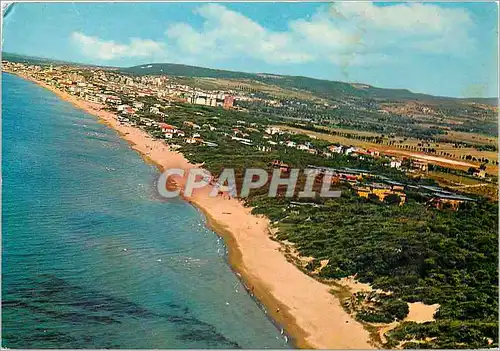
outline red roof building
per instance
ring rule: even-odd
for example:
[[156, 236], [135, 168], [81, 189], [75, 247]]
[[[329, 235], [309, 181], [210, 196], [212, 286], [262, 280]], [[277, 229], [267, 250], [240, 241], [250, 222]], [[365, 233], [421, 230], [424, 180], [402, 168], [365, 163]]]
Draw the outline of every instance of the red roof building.
[[174, 126], [167, 124], [164, 123], [160, 125], [161, 131], [164, 133], [175, 133], [177, 130], [178, 129]]

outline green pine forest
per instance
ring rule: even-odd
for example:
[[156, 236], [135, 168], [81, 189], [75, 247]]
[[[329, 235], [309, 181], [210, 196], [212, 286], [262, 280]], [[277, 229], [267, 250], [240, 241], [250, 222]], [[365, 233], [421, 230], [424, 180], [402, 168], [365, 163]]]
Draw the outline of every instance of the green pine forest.
[[[402, 206], [396, 205], [394, 199], [383, 202], [373, 198], [365, 199], [358, 197], [349, 186], [340, 184], [341, 198], [322, 199], [318, 197], [310, 199], [287, 198], [280, 192], [281, 196], [269, 199], [266, 187], [252, 191], [244, 203], [253, 208], [253, 213], [267, 216], [278, 230], [274, 240], [292, 242], [300, 254], [315, 257], [303, 270], [324, 281], [355, 275], [358, 280], [392, 293], [369, 297], [373, 303], [367, 308], [360, 306], [355, 317], [364, 322], [390, 322], [404, 319], [408, 312], [407, 302], [421, 301], [427, 304], [439, 304], [440, 308], [435, 315], [435, 321], [423, 323], [405, 322], [387, 333], [384, 348], [475, 348], [498, 347], [498, 203], [478, 197], [476, 202], [463, 204], [458, 211], [431, 209], [419, 193], [407, 192], [407, 202]], [[230, 134], [235, 126], [247, 133], [256, 146], [265, 144], [263, 129], [276, 121], [247, 113], [176, 103], [164, 111], [169, 115], [160, 120], [183, 128], [183, 121], [191, 121], [200, 125], [209, 124], [218, 128], [215, 132], [203, 127], [199, 132], [204, 140], [218, 143], [217, 147], [182, 144], [181, 150], [192, 163], [202, 163], [213, 174], [218, 174], [225, 168], [236, 169], [237, 183], [241, 182], [244, 168], [263, 168], [271, 170], [270, 161], [280, 160], [295, 168], [305, 169], [307, 165], [361, 168], [407, 184], [434, 184], [433, 180], [410, 178], [400, 171], [384, 166], [384, 160], [369, 158], [362, 160], [342, 155], [327, 158], [279, 145], [271, 151], [263, 152], [224, 136], [223, 132]], [[273, 136], [273, 140], [309, 141], [318, 149], [325, 148], [329, 143], [302, 135]], [[313, 273], [324, 259], [330, 260], [317, 276]], [[297, 190], [301, 190], [305, 178], [301, 176]], [[292, 202], [307, 202], [302, 206], [293, 206]], [[150, 133], [162, 137], [159, 131], [151, 129]], [[357, 295], [359, 301], [368, 297]], [[144, 117], [159, 118], [145, 113]], [[157, 101], [144, 101], [151, 105]]]

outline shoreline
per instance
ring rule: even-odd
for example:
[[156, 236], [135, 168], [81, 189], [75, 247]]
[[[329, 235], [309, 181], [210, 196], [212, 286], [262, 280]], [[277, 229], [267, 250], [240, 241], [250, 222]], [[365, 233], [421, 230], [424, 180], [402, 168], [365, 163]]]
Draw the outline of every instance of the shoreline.
[[[265, 307], [265, 311], [275, 324], [283, 326], [286, 334], [291, 336], [297, 348], [338, 349], [364, 349], [373, 348], [369, 333], [362, 324], [354, 320], [343, 308], [338, 298], [330, 293], [331, 286], [322, 283], [299, 270], [293, 263], [289, 262], [280, 250], [281, 245], [269, 236], [269, 219], [251, 214], [251, 210], [236, 199], [213, 198], [208, 196], [210, 189], [207, 187], [194, 192], [192, 197], [183, 199], [201, 211], [206, 219], [206, 225], [224, 240], [228, 250], [228, 263], [253, 296]], [[182, 153], [170, 150], [163, 140], [154, 140], [144, 131], [138, 128], [120, 124], [116, 118], [116, 114], [101, 109], [102, 105], [90, 103], [30, 77], [12, 72], [6, 72], [32, 82], [55, 93], [59, 98], [92, 115], [117, 132], [121, 138], [128, 142], [133, 150], [137, 151], [144, 160], [155, 165], [162, 171], [167, 168], [179, 168], [187, 170], [197, 166], [190, 163]], [[182, 188], [184, 182], [179, 182], [178, 186]]]

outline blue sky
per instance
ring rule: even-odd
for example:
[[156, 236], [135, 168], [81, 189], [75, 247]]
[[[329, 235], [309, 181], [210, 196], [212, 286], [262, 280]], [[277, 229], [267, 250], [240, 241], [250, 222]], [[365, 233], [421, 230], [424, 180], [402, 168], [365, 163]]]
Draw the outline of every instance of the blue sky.
[[8, 13], [3, 30], [3, 51], [80, 62], [116, 66], [128, 66], [154, 62], [170, 62], [233, 70], [300, 75], [333, 80], [365, 83], [388, 88], [407, 88], [413, 91], [448, 96], [497, 96], [498, 77], [497, 64], [497, 23], [498, 9], [496, 3], [361, 3], [347, 2], [325, 3], [19, 3]]

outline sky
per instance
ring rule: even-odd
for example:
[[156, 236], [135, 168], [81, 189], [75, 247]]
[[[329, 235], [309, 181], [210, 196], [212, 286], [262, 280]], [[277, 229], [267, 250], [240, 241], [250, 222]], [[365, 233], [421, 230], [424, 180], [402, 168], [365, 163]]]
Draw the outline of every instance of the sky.
[[498, 8], [496, 3], [408, 3], [352, 2], [314, 3], [310, 2], [272, 3], [187, 2], [181, 3], [18, 3], [8, 12], [3, 24], [2, 51], [83, 63], [122, 67], [152, 63], [169, 62], [240, 71], [298, 75], [331, 80], [364, 83], [385, 88], [405, 88], [415, 92], [458, 97], [498, 97]]

